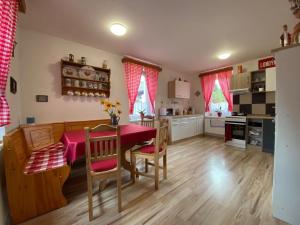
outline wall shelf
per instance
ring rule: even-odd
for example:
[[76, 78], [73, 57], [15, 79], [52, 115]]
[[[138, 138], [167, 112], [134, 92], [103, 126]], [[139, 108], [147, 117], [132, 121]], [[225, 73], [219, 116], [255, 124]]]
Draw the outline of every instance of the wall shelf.
[[[89, 95], [97, 95], [95, 97], [102, 97], [109, 98], [111, 85], [110, 84], [110, 78], [111, 70], [94, 66], [81, 64], [80, 63], [72, 62], [65, 60], [61, 60], [61, 77], [62, 95], [77, 96], [84, 96], [88, 93], [88, 97], [94, 97]], [[84, 78], [86, 76], [82, 76], [82, 71], [89, 71], [89, 73], [93, 73], [92, 79]], [[68, 68], [71, 72], [71, 75], [64, 73], [64, 68]], [[85, 69], [85, 68], [90, 66], [91, 70]], [[80, 95], [76, 95], [75, 92], [80, 92]]]

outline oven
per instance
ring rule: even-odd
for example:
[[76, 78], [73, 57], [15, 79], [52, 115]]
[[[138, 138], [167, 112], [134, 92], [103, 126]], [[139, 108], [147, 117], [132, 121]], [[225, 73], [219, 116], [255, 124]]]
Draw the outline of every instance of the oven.
[[225, 120], [225, 141], [226, 145], [234, 146], [240, 148], [245, 149], [246, 147], [246, 132], [247, 134], [246, 127], [246, 117], [235, 117], [231, 116], [233, 117], [227, 117]]

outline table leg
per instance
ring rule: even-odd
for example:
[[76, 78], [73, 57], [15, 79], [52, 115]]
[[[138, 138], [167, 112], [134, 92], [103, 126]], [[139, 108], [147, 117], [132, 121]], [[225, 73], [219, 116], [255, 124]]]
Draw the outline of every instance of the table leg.
[[126, 147], [122, 147], [121, 152], [121, 161], [123, 168], [129, 171], [131, 175], [131, 179], [133, 182], [133, 177], [132, 168], [133, 170], [131, 162], [127, 161], [126, 158], [126, 153], [128, 150], [129, 152], [131, 148], [128, 147], [124, 148]]

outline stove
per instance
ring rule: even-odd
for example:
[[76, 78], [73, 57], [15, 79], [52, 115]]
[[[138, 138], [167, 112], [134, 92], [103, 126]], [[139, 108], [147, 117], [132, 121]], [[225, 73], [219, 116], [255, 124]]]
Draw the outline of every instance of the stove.
[[225, 144], [228, 145], [240, 148], [241, 149], [246, 149], [246, 129], [247, 119], [246, 115], [238, 115], [236, 116], [229, 116], [225, 118]]

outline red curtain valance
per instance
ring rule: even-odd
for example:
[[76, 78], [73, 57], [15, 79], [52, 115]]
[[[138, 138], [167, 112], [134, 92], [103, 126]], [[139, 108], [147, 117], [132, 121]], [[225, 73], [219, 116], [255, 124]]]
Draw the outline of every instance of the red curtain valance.
[[227, 67], [223, 68], [214, 70], [212, 70], [205, 72], [200, 73], [199, 77], [210, 75], [211, 75], [224, 72], [231, 71], [233, 70], [233, 67]]

